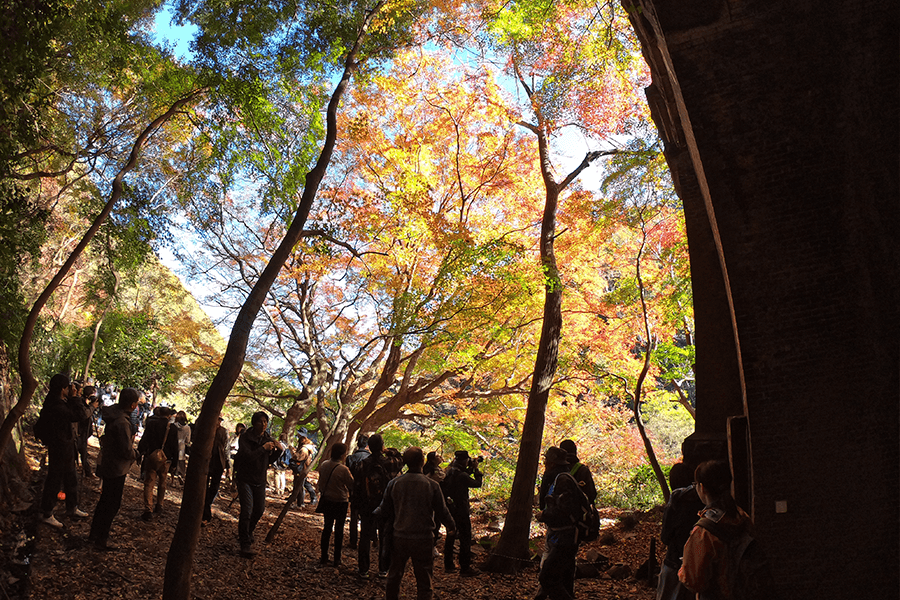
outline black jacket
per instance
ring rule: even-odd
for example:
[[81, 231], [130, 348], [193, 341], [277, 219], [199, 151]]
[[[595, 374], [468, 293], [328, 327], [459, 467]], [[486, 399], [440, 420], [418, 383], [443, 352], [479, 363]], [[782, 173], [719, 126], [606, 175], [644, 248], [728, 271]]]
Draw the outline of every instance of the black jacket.
[[[177, 459], [178, 453], [178, 439], [177, 430], [173, 423], [170, 427], [167, 435], [166, 428], [169, 423], [168, 417], [156, 416], [151, 416], [146, 419], [144, 432], [138, 445], [138, 451], [143, 455], [147, 455], [162, 447], [168, 461]], [[163, 448], [163, 441], [165, 438], [165, 445]]]
[[265, 431], [258, 437], [252, 429], [248, 429], [240, 436], [238, 451], [235, 457], [234, 462], [236, 477], [239, 482], [255, 485], [266, 485], [266, 475], [268, 466], [277, 460], [283, 451], [277, 447], [268, 452], [263, 448], [266, 443], [274, 441], [272, 437]]
[[71, 448], [74, 452], [74, 432], [73, 423], [77, 423], [91, 415], [80, 397], [69, 400], [47, 397], [40, 412], [41, 418], [47, 421], [49, 433], [47, 445], [65, 449]]

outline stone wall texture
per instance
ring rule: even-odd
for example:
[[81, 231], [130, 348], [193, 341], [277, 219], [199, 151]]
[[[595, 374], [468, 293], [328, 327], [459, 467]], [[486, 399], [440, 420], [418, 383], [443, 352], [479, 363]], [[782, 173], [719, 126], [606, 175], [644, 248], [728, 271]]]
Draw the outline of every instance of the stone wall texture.
[[[752, 506], [759, 537], [769, 553], [783, 598], [790, 600], [900, 597], [900, 243], [900, 17], [896, 0], [868, 0], [845, 2], [730, 0], [622, 0], [641, 39], [655, 82], [648, 94], [687, 213], [701, 215], [689, 237], [693, 272], [695, 293], [706, 297], [710, 307], [697, 312], [698, 375], [698, 435], [724, 438], [723, 415], [744, 412], [749, 424]], [[731, 363], [712, 356], [700, 357], [704, 338], [729, 348]], [[727, 372], [726, 382], [706, 387], [704, 372]]]

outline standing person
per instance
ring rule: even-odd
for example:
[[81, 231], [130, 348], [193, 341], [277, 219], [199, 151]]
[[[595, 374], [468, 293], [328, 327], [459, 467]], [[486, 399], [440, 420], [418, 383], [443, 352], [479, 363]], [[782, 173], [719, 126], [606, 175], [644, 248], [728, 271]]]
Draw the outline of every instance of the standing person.
[[93, 413], [98, 408], [99, 404], [96, 394], [96, 389], [90, 385], [86, 385], [82, 391], [82, 401], [88, 414], [81, 420], [77, 423], [75, 436], [77, 453], [80, 459], [84, 478], [90, 479], [94, 477], [89, 458], [88, 447], [88, 442], [93, 430]]
[[186, 470], [187, 457], [191, 441], [191, 427], [188, 421], [185, 411], [178, 411], [175, 418], [175, 422], [177, 426], [178, 455], [177, 462], [175, 469], [175, 475], [183, 485]]
[[253, 545], [254, 530], [265, 510], [267, 473], [268, 466], [276, 461], [283, 451], [282, 445], [267, 433], [269, 418], [265, 412], [255, 412], [251, 420], [251, 427], [240, 436], [238, 452], [235, 458], [235, 467], [240, 508], [238, 531], [240, 547], [240, 555], [245, 558], [252, 558], [257, 553]]
[[[172, 411], [166, 407], [156, 407], [153, 416], [147, 418], [143, 435], [138, 444], [138, 451], [143, 457], [142, 463], [144, 470], [144, 511], [141, 518], [145, 521], [151, 521], [153, 513], [162, 513], [167, 487], [167, 476], [172, 460], [176, 456], [178, 451], [177, 436], [172, 423]], [[155, 508], [153, 501], [154, 486], [157, 490]]]
[[136, 389], [124, 388], [119, 396], [117, 404], [104, 408], [103, 413], [105, 424], [104, 433], [100, 441], [101, 446], [100, 459], [97, 472], [102, 479], [102, 488], [99, 500], [95, 508], [88, 539], [99, 550], [115, 550], [108, 542], [112, 522], [120, 508], [127, 474], [137, 458], [137, 453], [133, 446], [133, 438], [130, 415], [138, 404], [140, 395]]
[[433, 593], [432, 583], [433, 565], [433, 533], [437, 520], [443, 522], [449, 534], [455, 529], [454, 520], [447, 507], [439, 484], [422, 474], [425, 458], [423, 451], [417, 447], [410, 447], [403, 454], [403, 461], [408, 469], [406, 473], [391, 480], [387, 485], [379, 511], [384, 518], [392, 523], [392, 549], [385, 593], [386, 600], [398, 600], [400, 587], [407, 560], [411, 559], [417, 587], [417, 600], [431, 600]]
[[[560, 587], [560, 582], [568, 584], [568, 574], [564, 572], [569, 545], [573, 541], [569, 538], [575, 536], [574, 525], [570, 531], [557, 528], [553, 525], [560, 512], [557, 507], [549, 513], [550, 522], [543, 520], [547, 528], [544, 549], [540, 563], [541, 567], [538, 590], [534, 596], [534, 600], [543, 600], [551, 596], [548, 587], [554, 588], [558, 597], [567, 586]], [[544, 457], [544, 469], [539, 490], [539, 507], [542, 514], [549, 506], [549, 497], [554, 490], [556, 479], [561, 474], [568, 474], [569, 467], [566, 452], [557, 447], [550, 446], [546, 451]], [[571, 574], [572, 584], [572, 592], [574, 595], [574, 561]], [[538, 522], [543, 519], [539, 515]]]
[[[356, 487], [351, 488], [349, 528], [349, 547], [352, 549], [357, 549], [359, 518], [359, 511], [360, 501], [355, 492]], [[362, 461], [371, 454], [367, 448], [368, 442], [368, 436], [360, 434], [357, 439], [357, 448], [355, 452], [347, 458], [346, 463], [352, 473], [357, 470]]]
[[[578, 543], [578, 535], [575, 523], [578, 514], [587, 507], [587, 500], [580, 488], [579, 483], [567, 470], [557, 474], [544, 500], [545, 507], [537, 516], [538, 521], [544, 523], [547, 529], [545, 547], [538, 578], [540, 587], [534, 599], [571, 600], [575, 598], [574, 586]], [[550, 448], [548, 454], [554, 449], [559, 453], [559, 457], [547, 457], [553, 460], [565, 461], [564, 453], [556, 448]]]
[[566, 439], [559, 443], [559, 448], [566, 453], [566, 459], [570, 474], [574, 477], [590, 503], [594, 504], [597, 496], [597, 492], [593, 478], [590, 469], [585, 465], [580, 462], [577, 453], [577, 447], [574, 441], [570, 439]]
[[393, 461], [384, 455], [383, 437], [379, 434], [373, 434], [368, 441], [370, 455], [361, 462], [354, 476], [354, 493], [359, 499], [360, 533], [358, 547], [358, 573], [361, 579], [367, 579], [371, 560], [370, 554], [372, 542], [378, 537], [378, 560], [379, 574], [387, 575], [388, 559], [384, 550], [385, 538], [383, 529], [379, 532], [374, 512], [381, 502], [388, 483], [391, 479], [391, 472], [393, 468]]
[[752, 522], [749, 516], [737, 506], [730, 492], [732, 477], [728, 463], [721, 461], [707, 461], [697, 467], [694, 474], [696, 492], [706, 508], [700, 513], [701, 520], [693, 529], [684, 547], [683, 563], [678, 575], [681, 582], [703, 600], [727, 600], [734, 597], [727, 577], [728, 557], [727, 542], [702, 525], [705, 520], [711, 522], [719, 532], [725, 534], [731, 539], [735, 539], [752, 530]]
[[226, 447], [228, 443], [228, 434], [226, 430], [222, 425], [222, 417], [218, 416], [218, 423], [214, 437], [208, 472], [208, 481], [202, 520], [204, 523], [211, 521], [212, 517], [211, 506], [218, 492], [222, 477], [228, 463], [227, 451]]
[[234, 462], [238, 449], [238, 443], [240, 437], [246, 429], [246, 426], [242, 423], [238, 423], [235, 427], [235, 431], [229, 440], [229, 459], [231, 470], [229, 482], [234, 483], [236, 480]]
[[342, 443], [337, 443], [331, 448], [330, 459], [320, 464], [317, 470], [319, 474], [319, 491], [321, 495], [317, 511], [323, 514], [324, 524], [321, 536], [321, 547], [320, 564], [328, 564], [329, 541], [333, 530], [334, 536], [334, 554], [333, 567], [340, 567], [343, 536], [343, 529], [349, 504], [350, 492], [353, 487], [353, 478], [349, 469], [344, 463], [347, 447]]
[[478, 461], [470, 458], [466, 450], [455, 451], [454, 460], [450, 465], [440, 486], [447, 500], [447, 504], [456, 526], [456, 535], [447, 534], [444, 549], [444, 572], [455, 572], [454, 559], [454, 540], [458, 537], [460, 545], [459, 556], [460, 574], [466, 576], [479, 574], [471, 565], [472, 555], [471, 549], [472, 537], [470, 514], [469, 489], [482, 487], [483, 475], [478, 466]]
[[78, 385], [71, 382], [66, 374], [56, 374], [50, 380], [48, 393], [41, 410], [39, 420], [45, 424], [46, 433], [41, 441], [48, 447], [47, 461], [48, 466], [42, 494], [41, 506], [43, 522], [53, 527], [61, 528], [62, 524], [54, 517], [53, 512], [61, 488], [65, 491], [66, 514], [73, 518], [83, 518], [89, 515], [78, 508], [78, 485], [75, 461], [76, 452], [73, 425], [87, 417], [89, 413], [77, 393]]
[[[307, 491], [310, 496], [310, 504], [314, 506], [317, 502], [317, 495], [315, 489], [308, 478], [308, 471], [314, 459], [316, 452], [316, 447], [309, 438], [301, 434], [298, 439], [298, 447], [296, 455], [291, 457], [291, 468], [295, 476], [303, 474], [302, 486], [297, 504], [299, 508], [303, 508]], [[298, 483], [294, 481], [294, 487]]]
[[698, 518], [698, 513], [705, 507], [692, 483], [694, 471], [687, 465], [680, 461], [672, 466], [669, 476], [672, 491], [663, 516], [660, 538], [663, 543], [667, 545], [667, 551], [661, 567], [657, 592], [657, 600], [694, 600], [695, 594], [687, 589], [678, 579], [678, 572], [682, 564], [683, 549]]

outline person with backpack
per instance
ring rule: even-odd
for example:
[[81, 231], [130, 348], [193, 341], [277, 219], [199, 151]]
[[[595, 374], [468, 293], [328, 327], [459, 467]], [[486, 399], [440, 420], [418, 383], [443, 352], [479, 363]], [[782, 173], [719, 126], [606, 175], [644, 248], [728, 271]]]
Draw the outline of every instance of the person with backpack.
[[387, 575], [388, 563], [384, 527], [378, 532], [375, 511], [382, 501], [384, 493], [395, 469], [393, 460], [385, 455], [383, 439], [380, 434], [373, 434], [368, 441], [370, 455], [360, 462], [354, 474], [354, 496], [359, 499], [360, 532], [358, 546], [358, 574], [361, 579], [368, 579], [368, 573], [371, 562], [371, 544], [377, 537], [379, 541], [378, 556], [379, 575]]
[[[310, 497], [310, 506], [316, 506], [318, 498], [315, 488], [308, 478], [308, 473], [314, 460], [316, 453], [316, 447], [310, 439], [300, 433], [298, 440], [298, 449], [290, 458], [289, 463], [295, 477], [303, 475], [302, 486], [299, 497], [297, 501], [298, 507], [302, 509], [304, 506], [307, 492]], [[294, 486], [298, 485], [295, 479]]]
[[586, 496], [592, 505], [596, 500], [597, 492], [593, 478], [589, 467], [580, 462], [577, 453], [577, 447], [574, 441], [570, 439], [566, 439], [559, 443], [559, 449], [566, 453], [566, 459], [570, 474], [576, 479], [582, 491]]
[[677, 576], [682, 564], [683, 549], [698, 518], [698, 514], [704, 507], [693, 484], [693, 469], [682, 461], [673, 465], [669, 474], [670, 485], [672, 490], [669, 500], [666, 505], [661, 526], [660, 540], [667, 545], [667, 551], [661, 566], [657, 590], [657, 600], [695, 600], [695, 594], [684, 587]]
[[472, 556], [471, 548], [472, 534], [470, 515], [469, 488], [481, 488], [483, 481], [483, 475], [478, 466], [479, 461], [471, 458], [466, 450], [455, 451], [454, 459], [448, 468], [440, 485], [456, 527], [456, 535], [446, 534], [444, 550], [444, 572], [455, 572], [454, 559], [454, 542], [458, 537], [460, 545], [459, 556], [460, 574], [466, 576], [478, 575], [478, 571], [471, 566]]
[[583, 523], [588, 510], [589, 503], [578, 482], [568, 471], [565, 451], [555, 447], [550, 447], [545, 454], [545, 479], [552, 476], [552, 482], [543, 498], [543, 508], [536, 519], [546, 526], [545, 548], [542, 558], [538, 580], [540, 586], [534, 598], [538, 600], [570, 600], [575, 597], [574, 586], [577, 554], [579, 539], [579, 523]]
[[95, 548], [102, 551], [115, 550], [108, 543], [112, 522], [120, 509], [127, 475], [138, 456], [133, 446], [133, 438], [130, 415], [139, 402], [140, 394], [135, 388], [124, 388], [119, 396], [117, 404], [103, 408], [105, 426], [103, 435], [100, 440], [101, 449], [97, 473], [102, 479], [101, 495], [94, 511], [88, 541], [93, 543]]
[[[351, 549], [357, 549], [359, 522], [359, 499], [357, 499], [354, 492], [355, 486], [351, 488], [349, 522], [349, 539], [348, 544]], [[357, 450], [346, 459], [346, 464], [352, 473], [364, 459], [370, 455], [368, 448], [368, 436], [360, 434], [357, 439]]]
[[684, 547], [683, 563], [678, 573], [680, 581], [690, 590], [696, 593], [699, 600], [731, 600], [736, 597], [736, 565], [732, 565], [733, 559], [734, 542], [751, 533], [753, 524], [750, 518], [735, 502], [730, 491], [732, 477], [728, 463], [721, 461], [706, 461], [698, 466], [694, 473], [695, 488], [700, 499], [705, 506]]
[[65, 493], [66, 513], [70, 518], [83, 518], [89, 515], [78, 508], [78, 484], [75, 460], [76, 450], [73, 424], [78, 423], [89, 416], [89, 411], [78, 394], [79, 384], [71, 382], [66, 374], [56, 374], [50, 379], [48, 393], [44, 401], [38, 421], [34, 426], [35, 435], [47, 448], [47, 473], [43, 489], [41, 501], [42, 521], [46, 524], [56, 528], [62, 528], [63, 524], [54, 517], [53, 512], [61, 487]]

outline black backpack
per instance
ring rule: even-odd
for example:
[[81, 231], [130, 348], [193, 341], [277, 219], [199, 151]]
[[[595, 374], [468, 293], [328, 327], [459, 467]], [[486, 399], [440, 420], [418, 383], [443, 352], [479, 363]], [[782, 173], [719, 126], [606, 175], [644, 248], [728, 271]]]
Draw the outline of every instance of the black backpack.
[[[576, 530], [578, 542], [589, 541], [597, 538], [597, 534], [591, 532], [599, 530], [599, 516], [595, 508], [589, 501], [581, 489], [576, 479], [568, 472], [562, 472], [557, 475], [548, 492], [548, 496], [557, 497], [557, 502], [566, 507], [569, 521], [573, 524]], [[561, 477], [570, 479], [573, 484], [570, 488], [578, 491], [572, 493], [558, 492]]]
[[[589, 507], [589, 513], [585, 517], [583, 529], [579, 531], [579, 541], [593, 541], [599, 538], [600, 522], [599, 513], [595, 505], [588, 501]], [[575, 478], [579, 485], [580, 490], [583, 482], [579, 481], [575, 475], [582, 465], [580, 462], [576, 462], [571, 469], [569, 473]], [[582, 495], [587, 499], [582, 489]]]
[[746, 528], [739, 530], [725, 526], [707, 517], [703, 517], [697, 522], [697, 526], [703, 527], [726, 544], [728, 551], [726, 570], [726, 578], [734, 600], [774, 600], [778, 599], [768, 561], [759, 543]]
[[42, 411], [32, 427], [34, 436], [40, 443], [46, 446], [52, 437], [52, 427], [49, 419], [45, 418]]

